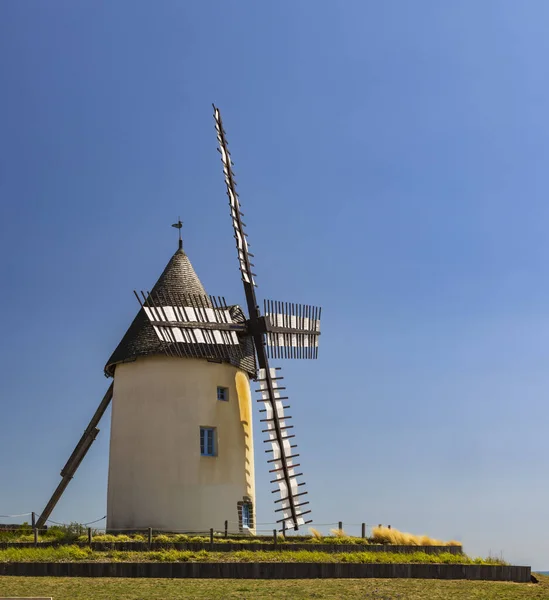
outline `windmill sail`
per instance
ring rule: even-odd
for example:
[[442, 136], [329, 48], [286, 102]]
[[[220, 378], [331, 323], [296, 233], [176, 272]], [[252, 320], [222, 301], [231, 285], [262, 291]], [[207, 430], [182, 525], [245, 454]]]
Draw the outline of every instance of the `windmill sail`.
[[290, 407], [282, 402], [288, 398], [280, 393], [286, 389], [279, 384], [283, 378], [280, 374], [280, 368], [259, 369], [258, 379], [260, 386], [259, 392], [262, 398], [257, 401], [263, 403], [264, 407], [261, 412], [266, 413], [266, 418], [260, 420], [268, 425], [262, 432], [267, 434], [267, 439], [263, 440], [271, 447], [265, 452], [272, 453], [272, 459], [267, 461], [271, 467], [269, 472], [273, 474], [275, 478], [270, 482], [278, 485], [272, 493], [279, 493], [281, 497], [274, 502], [282, 504], [275, 512], [282, 513], [282, 518], [277, 520], [277, 523], [283, 523], [288, 527], [296, 527], [312, 521], [305, 521], [304, 516], [310, 513], [310, 509], [303, 511], [302, 507], [308, 505], [309, 501], [301, 502], [300, 498], [308, 493], [298, 489], [306, 483], [297, 481], [303, 475], [295, 470], [301, 465], [293, 460], [300, 456], [294, 450], [298, 446], [290, 442], [296, 436], [288, 432], [294, 427], [286, 422], [292, 418], [284, 412]]
[[274, 358], [301, 358], [316, 359], [318, 354], [318, 339], [320, 335], [320, 324], [321, 308], [313, 306], [265, 300], [264, 305], [266, 324], [265, 340], [269, 357]]
[[142, 299], [134, 292], [159, 340], [165, 343], [166, 352], [180, 356], [195, 356], [208, 358], [212, 356], [220, 358], [227, 352], [237, 357], [242, 357], [241, 341], [236, 333], [245, 331], [245, 325], [236, 321], [231, 310], [221, 297], [171, 293], [170, 298], [160, 297], [155, 294], [141, 292]]
[[219, 109], [214, 106], [214, 116], [218, 142], [223, 164], [223, 169], [231, 211], [231, 215], [235, 236], [241, 274], [244, 282], [255, 286], [254, 275], [250, 267], [255, 266], [249, 260], [252, 255], [248, 250], [247, 234], [245, 233], [239, 199], [236, 189], [236, 184], [232, 168], [232, 162], [227, 143]]

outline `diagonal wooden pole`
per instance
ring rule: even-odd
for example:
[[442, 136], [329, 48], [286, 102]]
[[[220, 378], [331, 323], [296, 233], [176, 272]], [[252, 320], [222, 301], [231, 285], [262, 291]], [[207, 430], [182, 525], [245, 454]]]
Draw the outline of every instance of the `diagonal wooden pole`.
[[113, 384], [112, 382], [83, 434], [60, 474], [62, 479], [41, 514], [36, 524], [36, 529], [42, 529], [45, 524], [76, 471], [99, 432], [97, 426], [99, 422], [111, 401], [113, 394]]

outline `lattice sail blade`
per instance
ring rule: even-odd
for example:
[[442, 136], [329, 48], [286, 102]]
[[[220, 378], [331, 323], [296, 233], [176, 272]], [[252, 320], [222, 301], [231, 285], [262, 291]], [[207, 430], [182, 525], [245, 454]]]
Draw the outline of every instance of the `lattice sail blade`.
[[251, 269], [253, 265], [250, 260], [249, 246], [244, 228], [239, 198], [236, 189], [236, 184], [232, 167], [233, 164], [231, 159], [219, 109], [214, 106], [214, 115], [215, 125], [227, 191], [229, 202], [231, 215], [235, 236], [239, 262], [239, 266], [244, 283], [255, 286], [254, 274]]
[[265, 340], [268, 354], [270, 358], [296, 358], [313, 359], [317, 358], [320, 329], [321, 308], [313, 306], [268, 300], [264, 300], [264, 309], [266, 324]]
[[222, 298], [211, 296], [172, 294], [168, 298], [141, 291], [141, 298], [135, 294], [158, 339], [163, 343], [168, 354], [189, 357], [223, 358], [227, 352], [232, 357], [242, 357], [241, 341], [238, 336], [238, 332], [245, 332], [245, 325], [234, 320], [230, 309]]
[[265, 441], [270, 447], [265, 451], [273, 456], [268, 462], [271, 468], [269, 472], [275, 475], [271, 483], [278, 485], [272, 493], [278, 493], [280, 497], [275, 502], [278, 506], [275, 512], [281, 513], [281, 518], [276, 522], [295, 529], [312, 521], [305, 521], [305, 516], [311, 512], [302, 508], [310, 503], [302, 501], [302, 497], [306, 495], [307, 491], [299, 491], [304, 484], [297, 479], [303, 475], [296, 470], [300, 465], [294, 460], [299, 456], [295, 451], [297, 445], [290, 442], [296, 436], [287, 432], [294, 427], [287, 422], [292, 418], [284, 412], [290, 407], [283, 403], [288, 397], [281, 395], [285, 389], [280, 384], [283, 378], [280, 374], [280, 369], [262, 368], [258, 372], [259, 391], [261, 398], [257, 401], [263, 403], [264, 407], [261, 411], [266, 416], [260, 420], [266, 424], [266, 428], [262, 432], [267, 434]]

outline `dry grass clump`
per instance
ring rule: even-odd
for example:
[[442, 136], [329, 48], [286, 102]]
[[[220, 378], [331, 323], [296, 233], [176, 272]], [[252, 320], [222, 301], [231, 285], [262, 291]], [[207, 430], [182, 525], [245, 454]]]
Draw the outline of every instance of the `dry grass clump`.
[[420, 546], [417, 536], [409, 533], [403, 532], [398, 531], [400, 530], [394, 530], [392, 538], [393, 541], [389, 543], [404, 545]]
[[345, 532], [343, 529], [331, 529], [330, 532], [332, 535], [338, 538], [345, 538], [349, 537]]
[[422, 546], [438, 546], [445, 545], [445, 542], [432, 538], [426, 535], [422, 535], [421, 537], [420, 535], [420, 541]]
[[394, 543], [393, 540], [394, 539], [393, 535], [395, 530], [390, 529], [386, 527], [379, 526], [372, 529], [372, 535], [370, 539], [375, 543], [383, 544], [387, 544]]
[[309, 530], [311, 534], [312, 538], [313, 538], [316, 540], [322, 540], [323, 536], [323, 534], [315, 528], [311, 527]]
[[427, 546], [443, 546], [447, 545], [456, 546], [461, 546], [462, 544], [454, 540], [447, 542], [435, 539], [425, 535], [419, 536], [386, 527], [379, 526], [373, 528], [372, 533], [371, 542], [383, 544], [404, 545]]

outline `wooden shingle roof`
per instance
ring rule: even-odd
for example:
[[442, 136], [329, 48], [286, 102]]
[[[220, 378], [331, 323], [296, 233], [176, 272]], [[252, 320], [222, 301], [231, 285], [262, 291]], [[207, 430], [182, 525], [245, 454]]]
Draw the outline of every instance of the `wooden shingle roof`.
[[[166, 354], [166, 345], [157, 336], [142, 307], [119, 344], [107, 362], [104, 373], [108, 376], [114, 376], [116, 365], [120, 363], [132, 361], [141, 356]], [[167, 298], [180, 295], [198, 295], [205, 297], [205, 301], [210, 307], [211, 304], [205, 290], [185, 252], [180, 247], [171, 258], [151, 292], [154, 297]], [[244, 370], [252, 377], [256, 377], [256, 368], [254, 348], [250, 339], [244, 339], [241, 346], [243, 356], [238, 358], [228, 353], [222, 358], [223, 362], [228, 362]], [[230, 309], [233, 320], [243, 322], [245, 317], [240, 307], [233, 305]], [[219, 360], [219, 356], [212, 355], [212, 359]]]

